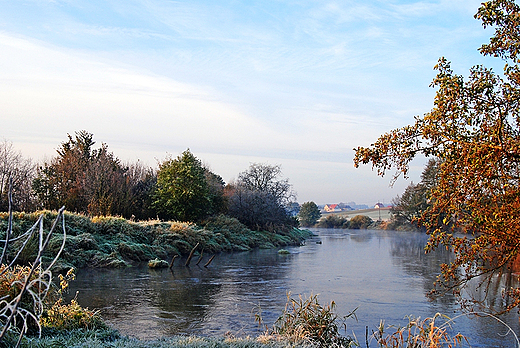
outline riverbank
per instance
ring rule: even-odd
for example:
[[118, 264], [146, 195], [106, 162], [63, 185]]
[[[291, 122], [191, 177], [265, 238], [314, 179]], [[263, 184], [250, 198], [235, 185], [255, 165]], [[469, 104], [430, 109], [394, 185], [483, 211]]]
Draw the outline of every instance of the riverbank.
[[[272, 248], [291, 245], [297, 245], [313, 234], [308, 231], [294, 228], [280, 233], [250, 230], [237, 220], [222, 215], [209, 219], [200, 225], [180, 222], [164, 222], [157, 220], [137, 222], [117, 217], [89, 217], [77, 214], [65, 213], [65, 226], [67, 234], [67, 241], [57, 266], [58, 271], [74, 268], [120, 268], [155, 259], [170, 261], [175, 254], [185, 258], [198, 243], [195, 255], [209, 258], [213, 255], [225, 251], [243, 251], [258, 248]], [[49, 211], [41, 211], [33, 213], [13, 213], [13, 235], [18, 235], [29, 229], [43, 213], [46, 230], [58, 213]], [[52, 238], [47, 251], [50, 259], [58, 251], [62, 241], [62, 235], [57, 235]], [[29, 247], [21, 256], [20, 261], [27, 264], [35, 258], [33, 254], [37, 247], [37, 240], [33, 240], [34, 248]], [[7, 231], [8, 213], [0, 213], [0, 231]], [[17, 250], [16, 246], [11, 250]]]
[[266, 337], [250, 338], [236, 338], [232, 336], [226, 337], [216, 338], [193, 336], [178, 336], [153, 340], [144, 341], [133, 338], [120, 336], [117, 332], [112, 330], [96, 331], [74, 330], [76, 331], [69, 332], [48, 337], [28, 339], [24, 340], [21, 347], [28, 348], [36, 347], [41, 348], [68, 347], [81, 348], [111, 348], [115, 347], [122, 348], [246, 348], [298, 348], [315, 347], [315, 345], [303, 342], [299, 343], [295, 343], [288, 340], [270, 338]]

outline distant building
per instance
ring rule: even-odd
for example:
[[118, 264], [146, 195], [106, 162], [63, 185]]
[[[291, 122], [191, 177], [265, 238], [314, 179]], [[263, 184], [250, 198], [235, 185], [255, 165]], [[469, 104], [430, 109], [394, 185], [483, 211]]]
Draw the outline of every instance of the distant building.
[[340, 211], [342, 210], [337, 207], [339, 205], [337, 204], [327, 204], [329, 205], [325, 205], [324, 210], [326, 212], [333, 212]]
[[[341, 202], [342, 203], [334, 204], [318, 205], [318, 208], [323, 212], [331, 213], [334, 212], [342, 212], [355, 210], [368, 209], [372, 208], [367, 205], [363, 204], [359, 205], [354, 202], [345, 203]], [[384, 205], [380, 203], [377, 204], [381, 204], [381, 207], [384, 207]]]
[[379, 202], [375, 204], [374, 208], [376, 209], [385, 208], [385, 205], [383, 203], [379, 203]]

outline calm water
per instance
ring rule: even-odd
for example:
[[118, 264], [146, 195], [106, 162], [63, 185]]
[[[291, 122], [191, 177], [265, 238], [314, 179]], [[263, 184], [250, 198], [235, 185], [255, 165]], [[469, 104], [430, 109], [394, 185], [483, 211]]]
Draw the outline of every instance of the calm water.
[[[394, 325], [406, 323], [405, 317], [409, 315], [428, 317], [438, 312], [454, 317], [460, 314], [457, 305], [450, 296], [431, 302], [426, 296], [438, 272], [440, 263], [449, 261], [450, 254], [442, 251], [425, 255], [423, 249], [427, 236], [417, 233], [404, 233], [384, 231], [364, 231], [316, 229], [317, 237], [307, 241], [305, 246], [288, 248], [290, 255], [279, 255], [276, 250], [257, 250], [250, 252], [219, 254], [208, 268], [196, 266], [185, 267], [178, 259], [173, 270], [149, 270], [146, 265], [122, 270], [83, 270], [78, 272], [76, 281], [71, 284], [71, 295], [78, 291], [79, 303], [92, 309], [99, 309], [106, 320], [124, 334], [147, 339], [179, 334], [222, 335], [228, 331], [238, 336], [259, 334], [260, 330], [254, 319], [254, 314], [260, 311], [266, 324], [271, 326], [283, 309], [289, 292], [295, 295], [319, 294], [320, 303], [324, 304], [335, 300], [338, 314], [345, 315], [355, 308], [358, 320], [347, 319], [347, 334], [354, 332], [360, 341], [364, 343], [365, 325], [374, 330], [381, 320]], [[473, 347], [515, 347], [513, 335], [502, 336], [507, 332], [506, 327], [491, 318], [470, 318], [463, 316], [455, 320], [454, 329], [469, 337]], [[514, 313], [501, 317], [518, 333], [520, 329], [518, 315]]]

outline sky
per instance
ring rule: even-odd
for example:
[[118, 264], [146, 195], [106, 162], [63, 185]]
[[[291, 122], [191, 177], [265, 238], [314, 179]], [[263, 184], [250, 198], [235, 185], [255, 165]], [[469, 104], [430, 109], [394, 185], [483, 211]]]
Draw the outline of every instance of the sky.
[[435, 90], [429, 86], [435, 74], [434, 66], [442, 55], [451, 61], [454, 71], [467, 77], [471, 65], [482, 64], [492, 67], [496, 62], [479, 54], [477, 50], [494, 32], [473, 18], [481, 1], [467, 0], [387, 0], [320, 1], [316, 0], [206, 1], [127, 0], [123, 1], [97, 0], [0, 0], [0, 137], [11, 142], [25, 156], [41, 162], [55, 156], [57, 147], [76, 131], [85, 130], [93, 134], [97, 145], [105, 144], [122, 161], [139, 162], [154, 167], [169, 156], [175, 157], [187, 149], [227, 182], [231, 182], [252, 163], [280, 164], [284, 176], [292, 183], [299, 202], [313, 201], [320, 204], [354, 201], [359, 204], [390, 203], [411, 181], [418, 182], [425, 160], [413, 162], [409, 180], [400, 179], [391, 187], [391, 173], [381, 179], [368, 165], [357, 169], [353, 167], [354, 147], [371, 145], [383, 133], [413, 123], [414, 117], [431, 111]]

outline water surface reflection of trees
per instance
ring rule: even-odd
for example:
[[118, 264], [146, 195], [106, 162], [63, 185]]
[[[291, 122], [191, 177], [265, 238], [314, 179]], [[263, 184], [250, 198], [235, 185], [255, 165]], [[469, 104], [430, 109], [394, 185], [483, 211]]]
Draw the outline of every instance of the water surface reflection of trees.
[[[437, 276], [440, 272], [440, 264], [451, 262], [454, 258], [454, 254], [443, 247], [426, 254], [424, 248], [428, 239], [427, 235], [420, 233], [401, 233], [391, 240], [391, 250], [392, 262], [400, 267], [408, 274], [412, 276], [419, 276], [418, 279], [422, 279], [425, 295], [427, 295], [433, 287]], [[493, 277], [491, 282], [479, 286], [480, 280], [475, 278], [462, 293], [462, 299], [478, 301], [497, 312], [503, 311], [507, 305], [507, 297], [503, 295], [505, 289], [519, 286], [518, 275], [514, 273], [514, 269], [504, 269], [502, 275]], [[442, 306], [439, 311], [452, 317], [467, 316], [474, 319], [466, 322], [469, 327], [474, 327], [470, 331], [480, 332], [480, 337], [494, 338], [498, 335], [505, 335], [508, 331], [508, 327], [495, 319], [482, 314], [478, 316], [470, 313], [481, 310], [480, 306], [468, 307], [465, 312], [452, 313], [453, 306], [458, 307], [456, 303], [457, 297], [449, 293], [434, 300]], [[500, 315], [499, 319], [505, 322], [516, 332], [520, 332], [519, 316], [516, 310], [508, 313]], [[511, 332], [509, 336], [504, 336], [504, 342], [513, 342]], [[457, 325], [458, 319], [454, 321]], [[472, 342], [478, 344], [480, 342]]]
[[[180, 264], [172, 269], [150, 270], [146, 266], [122, 270], [81, 270], [76, 281], [71, 284], [71, 296], [79, 291], [78, 299], [80, 304], [93, 309], [99, 309], [104, 317], [124, 333], [144, 338], [154, 338], [179, 334], [209, 333], [224, 334], [226, 328], [240, 330], [243, 320], [251, 322], [251, 329], [257, 327], [251, 314], [256, 301], [269, 304], [273, 291], [286, 292], [283, 288], [276, 289], [288, 270], [291, 257], [278, 255], [277, 250], [258, 250], [250, 252], [225, 254], [219, 256], [208, 268], [193, 265], [187, 268]], [[235, 315], [229, 316], [235, 310]], [[244, 302], [244, 298], [251, 299]]]
[[[441, 268], [441, 264], [451, 262], [454, 258], [453, 253], [443, 248], [440, 248], [427, 254], [424, 249], [428, 239], [427, 235], [423, 233], [413, 232], [395, 232], [396, 234], [391, 240], [391, 246], [390, 253], [392, 257], [392, 262], [403, 269], [407, 274], [418, 277], [422, 282], [422, 286], [426, 297], [433, 288]], [[452, 305], [455, 301], [454, 295], [447, 294], [436, 299], [439, 303], [447, 305]]]

